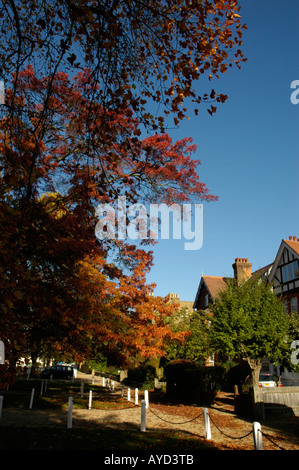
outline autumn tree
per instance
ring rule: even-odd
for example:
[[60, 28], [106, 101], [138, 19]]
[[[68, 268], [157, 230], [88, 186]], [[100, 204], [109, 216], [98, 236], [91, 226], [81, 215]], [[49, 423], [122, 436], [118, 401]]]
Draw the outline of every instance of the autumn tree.
[[[58, 348], [72, 348], [85, 354], [93, 354], [98, 343], [118, 356], [127, 361], [131, 349], [136, 357], [161, 351], [163, 340], [170, 332], [158, 318], [170, 313], [161, 300], [151, 298], [152, 286], [146, 286], [146, 275], [153, 262], [151, 252], [121, 240], [97, 240], [95, 236], [95, 209], [99, 203], [115, 204], [119, 196], [125, 196], [128, 202], [178, 202], [215, 200], [198, 176], [199, 161], [192, 158], [196, 149], [189, 137], [175, 143], [165, 131], [165, 117], [170, 113], [176, 125], [187, 113], [186, 103], [208, 103], [210, 113], [215, 112], [215, 103], [225, 101], [225, 96], [214, 91], [199, 96], [194, 86], [200, 76], [216, 77], [234, 64], [239, 66], [244, 59], [241, 51], [242, 33], [238, 3], [232, 0], [193, 2], [178, 0], [174, 2], [127, 0], [109, 1], [27, 1], [8, 0], [0, 4], [0, 67], [6, 90], [5, 103], [1, 106], [0, 139], [1, 249], [1, 293], [3, 297], [0, 336], [6, 341], [11, 360], [25, 354], [30, 344], [35, 356], [50, 344]], [[55, 194], [55, 200], [41, 199], [43, 193]], [[154, 111], [153, 104], [163, 109], [162, 113]], [[140, 138], [144, 129], [149, 132], [148, 137]]]
[[[150, 0], [143, 2], [139, 0], [81, 1], [74, 0], [34, 1], [9, 0], [1, 2], [0, 11], [1, 44], [0, 49], [0, 68], [5, 81], [11, 84], [11, 76], [15, 74], [12, 88], [16, 91], [17, 76], [27, 64], [32, 64], [40, 77], [49, 76], [54, 77], [59, 71], [68, 72], [72, 77], [86, 67], [90, 68], [94, 85], [92, 102], [99, 102], [107, 111], [130, 107], [143, 125], [163, 129], [165, 116], [171, 113], [176, 124], [188, 114], [185, 102], [193, 102], [197, 105], [203, 102], [209, 103], [209, 113], [215, 112], [217, 102], [225, 102], [226, 96], [215, 91], [199, 94], [194, 86], [202, 75], [207, 74], [208, 78], [217, 77], [234, 65], [239, 67], [244, 60], [241, 49], [243, 30], [246, 26], [241, 24], [240, 7], [236, 0], [191, 1], [187, 0]], [[52, 80], [50, 80], [43, 105], [47, 109], [47, 102], [52, 93]], [[148, 104], [161, 106], [164, 112], [156, 114], [158, 106], [150, 111]]]
[[291, 342], [295, 339], [292, 335], [292, 329], [288, 318], [284, 311], [283, 303], [276, 295], [268, 283], [259, 279], [252, 278], [239, 286], [233, 281], [227, 283], [227, 288], [222, 291], [211, 307], [211, 343], [216, 351], [236, 359], [240, 357], [247, 361], [251, 371], [253, 386], [257, 386], [263, 357], [273, 362], [278, 362], [286, 356], [291, 354], [290, 347]]
[[[139, 140], [135, 133], [138, 123], [130, 111], [111, 114], [109, 124], [102, 125], [102, 107], [95, 104], [92, 130], [97, 137], [97, 146], [91, 146], [85, 125], [89, 104], [81, 73], [72, 82], [66, 74], [57, 74], [52, 86], [55, 91], [48, 104], [48, 116], [41, 127], [40, 95], [46, 92], [48, 80], [39, 80], [30, 66], [19, 75], [18, 107], [15, 104], [15, 115], [6, 117], [1, 121], [2, 203], [2, 226], [3, 230], [2, 253], [5, 260], [2, 273], [3, 319], [1, 325], [1, 337], [8, 338], [11, 358], [25, 354], [29, 348], [35, 357], [51, 344], [63, 349], [72, 347], [74, 351], [91, 355], [97, 353], [95, 345], [111, 355], [113, 350], [123, 362], [127, 362], [130, 352], [136, 358], [162, 352], [164, 337], [172, 333], [162, 322], [163, 315], [171, 312], [162, 300], [151, 299], [152, 286], [146, 286], [146, 275], [152, 264], [152, 253], [122, 240], [105, 239], [100, 241], [95, 237], [95, 208], [98, 203], [114, 202], [119, 195], [125, 195], [131, 203], [140, 200], [184, 201], [195, 196], [205, 200], [215, 200], [196, 173], [196, 162], [190, 158], [195, 149], [189, 138], [173, 143], [167, 134]], [[16, 100], [13, 90], [7, 89], [6, 100]], [[130, 140], [129, 147], [121, 140], [124, 135], [126, 143]]]

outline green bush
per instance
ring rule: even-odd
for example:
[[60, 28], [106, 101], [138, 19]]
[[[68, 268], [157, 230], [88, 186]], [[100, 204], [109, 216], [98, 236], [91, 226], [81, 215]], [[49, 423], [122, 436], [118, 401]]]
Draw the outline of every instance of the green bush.
[[224, 380], [225, 370], [222, 366], [214, 367], [198, 367], [190, 361], [176, 360], [168, 364], [164, 370], [167, 383], [166, 392], [169, 397], [180, 401], [202, 405], [209, 405], [214, 401], [217, 391], [221, 389], [221, 386]]
[[154, 388], [154, 379], [157, 377], [156, 368], [148, 364], [144, 365], [141, 365], [133, 369], [128, 369], [128, 376], [123, 382], [127, 385], [132, 385], [137, 387], [141, 389], [146, 389], [150, 390], [150, 389]]

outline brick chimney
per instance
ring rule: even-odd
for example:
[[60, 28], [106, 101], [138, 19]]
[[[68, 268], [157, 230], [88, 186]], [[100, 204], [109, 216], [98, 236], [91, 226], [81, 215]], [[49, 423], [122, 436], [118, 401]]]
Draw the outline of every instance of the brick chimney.
[[299, 238], [295, 236], [289, 236], [289, 240], [292, 241], [299, 242]]
[[239, 285], [251, 276], [251, 271], [252, 265], [253, 264], [248, 262], [248, 258], [237, 258], [236, 257], [235, 262], [232, 266], [234, 271], [234, 277], [237, 281], [238, 286]]

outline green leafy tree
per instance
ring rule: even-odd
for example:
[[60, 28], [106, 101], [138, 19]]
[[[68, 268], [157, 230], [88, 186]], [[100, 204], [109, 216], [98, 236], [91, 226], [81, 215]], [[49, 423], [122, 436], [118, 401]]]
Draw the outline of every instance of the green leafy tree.
[[168, 320], [168, 323], [172, 331], [177, 334], [182, 332], [182, 336], [170, 340], [166, 352], [166, 358], [169, 360], [184, 359], [199, 363], [205, 361], [209, 354], [209, 324], [208, 320], [203, 312], [195, 312], [191, 313], [187, 309], [183, 308], [174, 313]]
[[286, 357], [286, 351], [290, 355], [290, 345], [294, 339], [294, 331], [290, 327], [289, 317], [285, 314], [282, 301], [275, 294], [270, 284], [259, 279], [252, 278], [239, 286], [234, 281], [228, 282], [227, 288], [221, 292], [219, 297], [211, 307], [213, 314], [211, 324], [211, 341], [216, 351], [234, 358], [243, 357], [248, 363], [251, 371], [253, 386], [257, 386], [263, 357], [276, 363]]
[[172, 331], [176, 333], [181, 333], [181, 336], [174, 340], [169, 340], [166, 349], [165, 358], [170, 361], [177, 359], [185, 358], [186, 354], [186, 350], [187, 340], [191, 333], [190, 328], [190, 312], [185, 308], [178, 308], [171, 316], [167, 317], [165, 321]]
[[191, 360], [197, 363], [202, 363], [204, 364], [211, 352], [211, 349], [209, 333], [210, 323], [209, 319], [205, 313], [206, 312], [198, 311], [194, 312], [190, 320], [190, 324], [191, 334], [187, 340], [186, 355], [186, 359]]
[[288, 334], [291, 339], [291, 346], [290, 344], [291, 351], [290, 355], [289, 342], [285, 343], [285, 348], [284, 353], [280, 361], [280, 366], [281, 370], [285, 369], [294, 371], [298, 373], [299, 371], [299, 350], [298, 346], [299, 346], [298, 342], [299, 338], [299, 317], [298, 312], [293, 311], [288, 315], [289, 323], [289, 332]]

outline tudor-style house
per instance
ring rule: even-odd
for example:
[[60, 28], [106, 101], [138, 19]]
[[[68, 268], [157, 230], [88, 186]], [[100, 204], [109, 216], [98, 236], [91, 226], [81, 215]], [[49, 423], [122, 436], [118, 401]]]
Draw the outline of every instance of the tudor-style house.
[[282, 240], [274, 262], [273, 267], [269, 276], [269, 279], [273, 284], [275, 291], [278, 295], [282, 295], [285, 303], [286, 312], [299, 311], [299, 238], [292, 236], [290, 236], [288, 240], [284, 239]]
[[[291, 235], [288, 240], [283, 238], [274, 261], [273, 267], [269, 276], [269, 281], [273, 283], [274, 289], [277, 295], [281, 295], [285, 304], [286, 313], [295, 312], [299, 312], [299, 238]], [[299, 385], [299, 374], [294, 372], [283, 371], [282, 376], [282, 383], [287, 386], [292, 385]]]
[[[240, 283], [244, 281], [250, 277], [257, 276], [261, 278], [267, 278], [271, 282], [277, 295], [282, 295], [285, 303], [286, 313], [293, 311], [299, 312], [299, 238], [290, 235], [289, 240], [283, 239], [276, 256], [274, 262], [269, 264], [264, 267], [251, 273], [252, 264], [248, 262], [248, 258], [236, 258], [233, 267], [234, 278]], [[193, 306], [194, 310], [202, 310], [209, 309], [209, 305], [218, 297], [220, 291], [226, 288], [227, 277], [211, 276], [202, 275]], [[283, 371], [281, 378], [283, 385], [299, 385], [299, 374], [293, 372]], [[276, 367], [265, 359], [262, 364], [262, 372], [277, 373]], [[209, 364], [212, 365], [212, 360]]]
[[[193, 306], [194, 309], [199, 310], [207, 309], [212, 302], [218, 297], [220, 291], [224, 290], [226, 288], [226, 284], [228, 277], [210, 276], [202, 275]], [[252, 273], [251, 270], [253, 265], [248, 260], [248, 258], [236, 258], [232, 266], [234, 277], [237, 281], [238, 284], [240, 284], [252, 276], [256, 276], [263, 277], [268, 275], [272, 267], [272, 263]]]
[[[196, 295], [193, 307], [196, 310], [209, 310], [209, 306], [213, 303], [218, 296], [220, 292], [226, 289], [227, 277], [211, 276], [202, 275]], [[248, 262], [248, 258], [236, 258], [234, 264], [232, 265], [234, 273], [234, 277], [239, 284], [251, 276], [251, 272], [252, 264]], [[212, 356], [207, 359], [206, 364], [208, 366], [214, 366], [214, 357]]]

